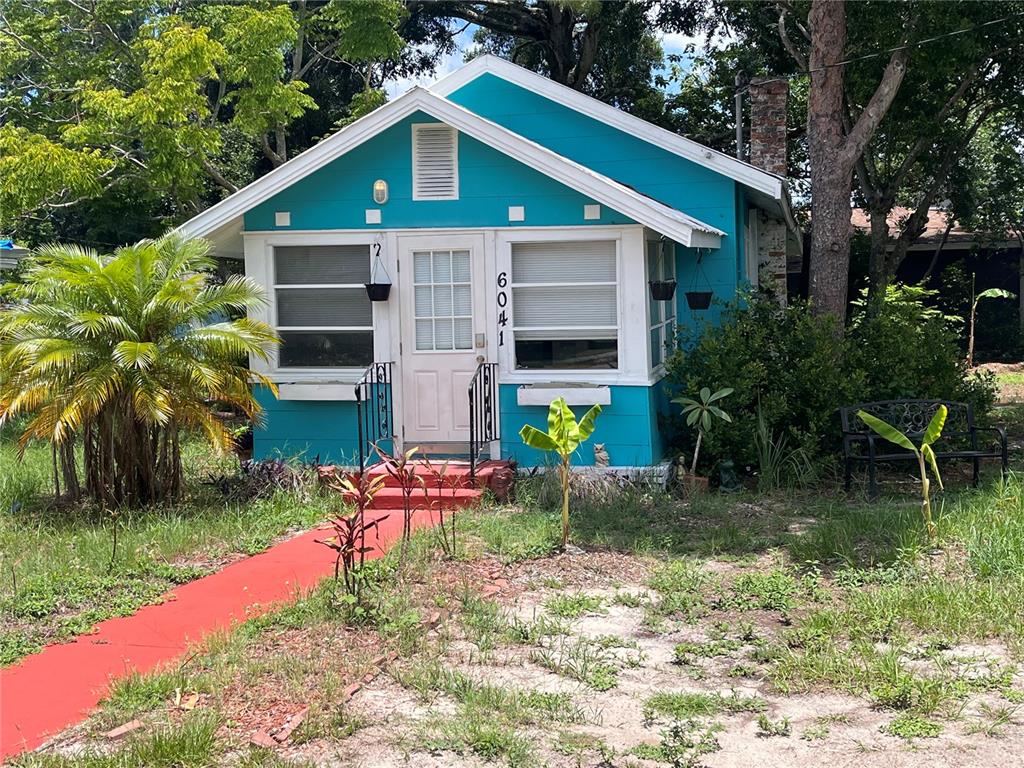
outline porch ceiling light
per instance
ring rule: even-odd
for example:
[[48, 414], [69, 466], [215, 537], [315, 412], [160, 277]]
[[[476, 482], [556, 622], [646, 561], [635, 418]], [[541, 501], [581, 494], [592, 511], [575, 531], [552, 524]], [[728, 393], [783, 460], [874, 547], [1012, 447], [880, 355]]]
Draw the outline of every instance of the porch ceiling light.
[[388, 200], [388, 185], [386, 181], [382, 179], [377, 179], [373, 185], [373, 199], [376, 204], [381, 205], [385, 204]]

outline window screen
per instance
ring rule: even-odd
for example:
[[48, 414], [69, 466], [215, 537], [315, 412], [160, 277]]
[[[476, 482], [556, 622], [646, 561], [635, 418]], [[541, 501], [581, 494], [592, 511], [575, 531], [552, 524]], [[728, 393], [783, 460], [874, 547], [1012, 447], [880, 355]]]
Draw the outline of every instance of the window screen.
[[283, 342], [278, 352], [279, 367], [313, 368], [364, 367], [373, 361], [372, 309], [364, 284], [370, 281], [370, 245], [348, 245], [344, 246], [282, 246], [274, 249], [276, 325]]
[[545, 368], [564, 369], [617, 368], [618, 302], [616, 241], [584, 241], [548, 243], [515, 243], [512, 247], [512, 315], [517, 367], [522, 369]]

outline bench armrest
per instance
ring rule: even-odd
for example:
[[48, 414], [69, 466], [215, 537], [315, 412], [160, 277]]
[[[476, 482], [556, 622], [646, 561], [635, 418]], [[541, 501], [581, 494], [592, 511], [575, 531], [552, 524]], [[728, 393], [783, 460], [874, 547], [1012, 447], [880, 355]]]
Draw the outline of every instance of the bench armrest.
[[1003, 450], [1005, 450], [1007, 445], [1007, 438], [1005, 428], [998, 426], [993, 427], [973, 427], [974, 432], [979, 432], [992, 433], [996, 435]]

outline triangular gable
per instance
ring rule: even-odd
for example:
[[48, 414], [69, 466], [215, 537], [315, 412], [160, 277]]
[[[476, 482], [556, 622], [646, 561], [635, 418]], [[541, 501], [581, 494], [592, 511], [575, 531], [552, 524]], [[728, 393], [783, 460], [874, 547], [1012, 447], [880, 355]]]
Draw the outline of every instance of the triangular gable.
[[180, 226], [177, 231], [190, 236], [206, 236], [229, 224], [247, 211], [415, 112], [422, 111], [567, 186], [686, 246], [697, 247], [718, 247], [724, 232], [648, 197], [475, 114], [432, 92], [416, 87], [400, 97], [358, 120]]
[[446, 97], [485, 74], [491, 74], [541, 96], [723, 175], [778, 203], [789, 223], [795, 228], [790, 210], [787, 184], [784, 178], [692, 140], [669, 131], [529, 70], [490, 54], [486, 54], [475, 58], [429, 87], [433, 93]]

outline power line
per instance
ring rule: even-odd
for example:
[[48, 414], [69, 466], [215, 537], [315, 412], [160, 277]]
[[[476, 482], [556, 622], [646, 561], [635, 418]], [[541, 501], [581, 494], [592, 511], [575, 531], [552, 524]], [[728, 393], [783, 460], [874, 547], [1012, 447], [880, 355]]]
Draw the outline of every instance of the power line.
[[[776, 77], [759, 81], [759, 85], [775, 82], [787, 81], [827, 69], [831, 67], [838, 67], [862, 61], [889, 55], [893, 53], [914, 48], [971, 32], [990, 26], [1002, 23], [1019, 17], [1024, 16], [1024, 11], [981, 23], [974, 26], [945, 33], [887, 49], [865, 54], [800, 72], [792, 75]], [[736, 93], [743, 93], [749, 90], [749, 83], [737, 89]]]

